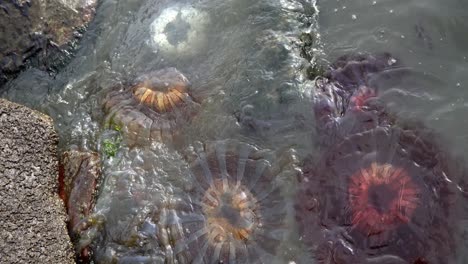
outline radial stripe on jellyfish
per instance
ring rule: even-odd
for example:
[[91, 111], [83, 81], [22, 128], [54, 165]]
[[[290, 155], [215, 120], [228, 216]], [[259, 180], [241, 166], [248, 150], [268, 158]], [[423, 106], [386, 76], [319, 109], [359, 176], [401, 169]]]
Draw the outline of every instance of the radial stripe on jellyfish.
[[286, 229], [284, 222], [286, 213], [285, 202], [278, 184], [275, 180], [281, 172], [277, 164], [272, 164], [272, 157], [250, 145], [232, 141], [224, 141], [195, 146], [187, 157], [190, 162], [190, 176], [193, 180], [193, 185], [189, 189], [182, 203], [173, 210], [168, 210], [162, 220], [161, 229], [164, 230], [172, 243], [174, 259], [182, 263], [264, 263], [275, 258], [276, 250], [285, 233]]
[[352, 224], [369, 234], [379, 233], [402, 223], [408, 223], [410, 220], [414, 211], [419, 203], [419, 189], [405, 170], [389, 164], [383, 164], [373, 163], [368, 167], [360, 170], [351, 176], [349, 186], [348, 184], [349, 201], [352, 212]]
[[414, 263], [418, 260], [424, 259], [431, 263], [450, 263], [454, 254], [456, 224], [462, 212], [460, 206], [465, 200], [456, 200], [457, 189], [454, 182], [464, 174], [457, 162], [452, 161], [447, 153], [443, 153], [432, 137], [421, 130], [396, 127], [378, 127], [378, 128], [348, 136], [340, 143], [330, 147], [316, 163], [305, 164], [305, 180], [297, 198], [296, 215], [305, 242], [311, 249], [319, 263], [373, 263], [375, 257], [386, 256], [393, 259], [393, 263]]
[[174, 68], [167, 68], [141, 75], [133, 84], [123, 88], [123, 90], [115, 90], [110, 92], [105, 99], [104, 108], [107, 115], [107, 124], [115, 124], [121, 128], [129, 145], [145, 144], [154, 140], [156, 141], [171, 142], [182, 124], [189, 122], [191, 118], [199, 109], [199, 104], [195, 102], [192, 96], [189, 82], [185, 76]]

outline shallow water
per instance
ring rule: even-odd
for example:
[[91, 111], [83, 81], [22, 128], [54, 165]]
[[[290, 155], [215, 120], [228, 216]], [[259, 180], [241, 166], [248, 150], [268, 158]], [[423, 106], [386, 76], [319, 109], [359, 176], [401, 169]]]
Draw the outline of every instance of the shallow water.
[[[199, 180], [191, 176], [190, 157], [201, 143], [216, 148], [225, 139], [234, 140], [236, 146], [255, 146], [271, 167], [281, 164], [271, 181], [272, 186], [281, 186], [282, 205], [285, 209], [280, 226], [268, 234], [280, 241], [272, 247], [254, 246], [252, 255], [270, 263], [310, 263], [310, 253], [301, 242], [294, 219], [294, 194], [297, 187], [298, 162], [308, 155], [314, 154], [315, 133], [311, 99], [312, 83], [305, 76], [309, 62], [300, 56], [300, 34], [312, 32], [321, 34], [313, 47], [320, 64], [325, 66], [339, 56], [352, 52], [389, 52], [402, 61], [409, 73], [398, 80], [385, 80], [379, 83], [385, 101], [399, 114], [420, 120], [440, 133], [452, 150], [462, 153], [468, 147], [467, 124], [465, 120], [468, 77], [465, 73], [468, 42], [464, 33], [468, 30], [467, 5], [461, 1], [368, 1], [361, 0], [321, 1], [316, 8], [314, 1], [263, 0], [259, 1], [240, 0], [166, 1], [161, 0], [127, 1], [102, 0], [99, 4], [96, 17], [86, 33], [72, 62], [54, 77], [32, 68], [7, 85], [8, 91], [1, 96], [46, 112], [54, 118], [61, 140], [60, 146], [63, 151], [71, 145], [100, 152], [103, 156], [104, 181], [93, 217], [100, 223], [90, 229], [81, 243], [86, 245], [93, 238], [97, 263], [142, 263], [183, 262], [181, 244], [194, 251], [180, 240], [181, 225], [188, 207], [196, 207], [186, 195]], [[143, 73], [174, 66], [185, 75], [192, 84], [193, 93], [202, 108], [189, 125], [182, 126], [178, 145], [156, 143], [130, 148], [123, 142], [115, 158], [106, 156], [102, 143], [107, 139], [116, 139], [118, 132], [106, 129], [103, 101], [108, 92], [135, 79]], [[182, 23], [169, 27], [157, 28], [182, 8], [186, 8], [186, 18], [193, 24], [189, 26]], [[177, 50], [165, 45], [180, 42], [190, 38], [190, 45], [179, 45]], [[165, 40], [160, 35], [168, 32], [176, 32]], [[459, 263], [466, 263], [461, 255]], [[232, 256], [231, 248], [226, 255]], [[195, 29], [197, 34], [189, 34]]]
[[[311, 105], [301, 72], [309, 63], [300, 57], [297, 49], [299, 33], [314, 30], [315, 12], [314, 2], [274, 1], [150, 1], [102, 1], [98, 7], [96, 17], [84, 37], [74, 60], [56, 76], [48, 76], [38, 71], [30, 70], [8, 85], [9, 91], [3, 96], [41, 110], [54, 117], [61, 139], [61, 149], [66, 150], [70, 144], [84, 149], [97, 150], [105, 157], [103, 166], [105, 179], [93, 218], [103, 219], [103, 224], [93, 227], [88, 231], [90, 239], [95, 239], [96, 260], [101, 263], [117, 261], [127, 263], [184, 261], [178, 256], [181, 245], [170, 231], [172, 224], [167, 225], [167, 216], [162, 216], [165, 209], [183, 218], [184, 211], [171, 209], [184, 197], [181, 193], [194, 181], [187, 172], [188, 162], [183, 155], [198, 141], [218, 147], [220, 142], [214, 140], [237, 139], [235, 146], [257, 146], [260, 153], [274, 152], [279, 157], [264, 160], [274, 167], [284, 163], [274, 174], [277, 181], [282, 183], [282, 206], [285, 211], [281, 228], [292, 226], [280, 234], [266, 224], [266, 230], [279, 241], [266, 252], [262, 245], [252, 247], [252, 253], [228, 250], [229, 258], [259, 258], [263, 261], [285, 262], [304, 258], [304, 254], [297, 254], [300, 244], [294, 231], [292, 207], [296, 176], [297, 152], [309, 152], [312, 145], [313, 116], [308, 113]], [[126, 148], [124, 142], [115, 158], [105, 156], [101, 143], [106, 139], [113, 138], [114, 132], [104, 130], [106, 118], [102, 106], [106, 94], [115, 87], [133, 81], [139, 75], [165, 67], [175, 67], [185, 75], [192, 84], [192, 93], [200, 104], [202, 109], [180, 133], [182, 137], [176, 146], [166, 146], [156, 143], [150, 146]], [[180, 11], [183, 19], [193, 24], [159, 28], [176, 11]], [[166, 45], [184, 41], [185, 37], [191, 41], [188, 45], [178, 45], [176, 49]], [[256, 196], [255, 184], [241, 181]], [[160, 36], [172, 30], [178, 31], [164, 41]], [[276, 209], [272, 208], [263, 210], [263, 215], [271, 215]], [[169, 232], [169, 240], [162, 238], [161, 232]], [[87, 244], [86, 235], [81, 243]]]

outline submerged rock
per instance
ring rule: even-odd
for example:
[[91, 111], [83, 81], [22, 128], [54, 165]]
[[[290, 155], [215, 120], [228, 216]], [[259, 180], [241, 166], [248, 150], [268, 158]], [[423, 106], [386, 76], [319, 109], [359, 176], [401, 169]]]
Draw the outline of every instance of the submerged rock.
[[58, 163], [56, 150], [58, 139], [51, 119], [40, 113], [19, 105], [0, 99], [0, 238], [1, 258], [0, 262], [5, 263], [74, 263], [74, 254], [66, 228], [66, 216], [62, 201], [57, 196]]
[[22, 69], [29, 66], [33, 66], [52, 71], [66, 62], [73, 45], [80, 36], [79, 30], [83, 28], [90, 22], [93, 17], [96, 0], [74, 0], [70, 1], [50, 0], [0, 0], [0, 45], [0, 86], [10, 79], [15, 77]]
[[68, 223], [68, 229], [75, 246], [79, 260], [86, 261], [90, 259], [88, 247], [82, 247], [77, 243], [80, 239], [81, 231], [85, 230], [89, 224], [87, 219], [91, 212], [94, 206], [97, 193], [98, 185], [101, 179], [100, 159], [97, 153], [77, 150], [74, 149], [63, 153], [61, 161], [59, 183], [59, 194], [65, 204], [69, 218]]

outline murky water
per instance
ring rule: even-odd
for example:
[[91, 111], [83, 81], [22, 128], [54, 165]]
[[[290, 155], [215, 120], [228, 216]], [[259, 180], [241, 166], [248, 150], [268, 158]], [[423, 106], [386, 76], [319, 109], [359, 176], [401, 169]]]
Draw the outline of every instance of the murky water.
[[[387, 51], [400, 59], [408, 72], [399, 79], [379, 82], [385, 102], [399, 114], [421, 120], [447, 138], [452, 149], [461, 152], [468, 147], [467, 124], [465, 120], [468, 77], [465, 73], [468, 42], [464, 33], [468, 30], [468, 7], [463, 1], [372, 1], [356, 0], [319, 2], [317, 8], [314, 1], [278, 0], [233, 0], [171, 1], [167, 0], [121, 1], [102, 0], [99, 4], [96, 17], [86, 33], [72, 62], [54, 77], [32, 68], [7, 85], [7, 91], [2, 96], [46, 112], [54, 118], [61, 140], [61, 149], [65, 150], [71, 145], [98, 151], [103, 157], [104, 180], [93, 218], [96, 224], [88, 230], [81, 242], [83, 246], [93, 240], [96, 263], [188, 263], [192, 260], [223, 260], [229, 264], [236, 259], [240, 263], [259, 262], [266, 263], [311, 263], [311, 255], [301, 241], [294, 218], [294, 201], [300, 160], [314, 153], [315, 132], [311, 98], [312, 84], [306, 77], [311, 63], [300, 56], [305, 33], [321, 34], [306, 50], [319, 57], [319, 64], [325, 65], [345, 53]], [[105, 147], [106, 140], [120, 141], [122, 131], [106, 123], [108, 116], [103, 107], [107, 93], [126, 87], [140, 76], [166, 67], [175, 67], [191, 82], [191, 93], [201, 109], [178, 129], [177, 143], [146, 142], [142, 145], [128, 146], [126, 140], [122, 141], [115, 156], [111, 158]], [[220, 223], [224, 228], [236, 230], [237, 240], [222, 237], [213, 229], [202, 229], [203, 224], [210, 226], [219, 214], [229, 214], [229, 210], [212, 211], [207, 205], [205, 194], [219, 187], [220, 181], [225, 181], [225, 189], [233, 188], [233, 181], [246, 189], [242, 193], [228, 192], [231, 201], [245, 194], [264, 217], [254, 218], [247, 212], [235, 223]], [[196, 169], [196, 164], [237, 176], [232, 179], [218, 179]], [[254, 183], [245, 180], [243, 175], [254, 174], [260, 170], [271, 171]], [[266, 204], [259, 197], [281, 201], [274, 205]], [[233, 243], [239, 240], [249, 242], [241, 245]], [[205, 233], [218, 234], [204, 239]]]

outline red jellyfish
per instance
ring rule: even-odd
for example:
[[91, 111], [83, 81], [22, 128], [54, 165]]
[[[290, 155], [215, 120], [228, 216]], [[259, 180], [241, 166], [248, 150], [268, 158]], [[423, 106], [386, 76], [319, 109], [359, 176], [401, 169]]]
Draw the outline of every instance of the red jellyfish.
[[[369, 259], [379, 256], [390, 256], [401, 261], [395, 263], [412, 263], [418, 259], [426, 259], [431, 263], [451, 263], [455, 256], [456, 229], [462, 220], [460, 214], [462, 194], [455, 183], [464, 175], [463, 165], [450, 159], [431, 139], [416, 131], [395, 127], [380, 127], [353, 135], [327, 150], [317, 163], [309, 163], [306, 169], [303, 185], [299, 195], [297, 216], [300, 224], [304, 229], [304, 239], [307, 244], [323, 249], [324, 245], [328, 256], [333, 255], [335, 259], [333, 263], [372, 263]], [[335, 252], [340, 247], [351, 251], [345, 254]], [[325, 233], [333, 233], [333, 239], [323, 240]], [[317, 229], [311, 228], [314, 224]]]
[[391, 56], [345, 56], [348, 61], [340, 60], [327, 76], [331, 79], [320, 82], [315, 95], [315, 111], [320, 149], [316, 158], [304, 161], [304, 177], [297, 197], [296, 214], [304, 241], [309, 247], [318, 263], [429, 263], [434, 264], [455, 263], [456, 255], [457, 229], [467, 215], [463, 205], [467, 201], [460, 183], [467, 175], [463, 163], [444, 148], [436, 134], [424, 126], [389, 113], [377, 97], [357, 109], [351, 107], [353, 97], [362, 85], [369, 87], [368, 80], [390, 66]]
[[349, 203], [352, 211], [352, 224], [369, 234], [377, 234], [389, 229], [392, 229], [401, 224], [408, 223], [412, 217], [414, 211], [420, 202], [419, 199], [419, 188], [404, 169], [387, 163], [381, 165], [375, 162], [370, 164], [367, 168], [362, 168], [350, 177], [348, 188]]

